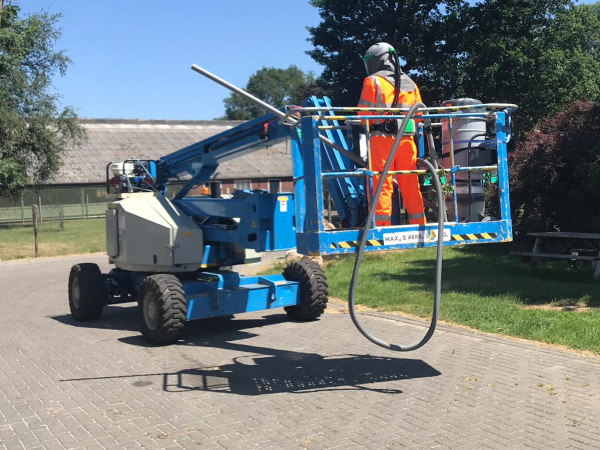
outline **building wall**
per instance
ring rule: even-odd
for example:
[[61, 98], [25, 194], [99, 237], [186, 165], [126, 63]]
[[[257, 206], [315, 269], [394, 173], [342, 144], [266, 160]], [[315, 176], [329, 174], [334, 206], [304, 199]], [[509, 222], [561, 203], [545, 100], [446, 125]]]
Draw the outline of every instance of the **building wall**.
[[[41, 215], [43, 220], [56, 220], [62, 217], [67, 218], [82, 218], [103, 216], [108, 202], [112, 201], [112, 196], [107, 195], [105, 184], [90, 184], [86, 185], [56, 186], [41, 186], [35, 189], [27, 189], [18, 198], [10, 200], [0, 199], [0, 223], [25, 223], [31, 221], [33, 203], [41, 207]], [[244, 188], [242, 181], [248, 181], [249, 189], [270, 191], [269, 187], [274, 188], [275, 181], [279, 181], [279, 188], [277, 192], [293, 192], [293, 183], [291, 177], [284, 178], [237, 180], [221, 180], [222, 195], [227, 196], [232, 194], [236, 186]], [[171, 198], [176, 195], [181, 186], [172, 184], [167, 197]], [[199, 187], [192, 191], [191, 195], [199, 195], [204, 194]]]
[[[248, 179], [228, 180], [217, 180], [221, 185], [221, 193], [226, 196], [233, 194], [235, 189], [264, 190], [270, 192], [293, 192], [293, 182], [291, 177], [287, 177], [283, 178]], [[201, 195], [207, 191], [204, 191], [202, 186], [193, 189], [191, 193], [193, 195]], [[277, 190], [274, 190], [277, 181], [279, 186]]]

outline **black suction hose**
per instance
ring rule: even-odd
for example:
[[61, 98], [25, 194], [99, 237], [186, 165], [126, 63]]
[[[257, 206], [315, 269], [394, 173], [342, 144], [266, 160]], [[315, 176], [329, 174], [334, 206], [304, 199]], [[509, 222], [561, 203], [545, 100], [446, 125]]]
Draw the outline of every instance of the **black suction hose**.
[[375, 344], [393, 351], [410, 351], [415, 350], [426, 344], [433, 335], [437, 324], [440, 306], [443, 250], [443, 237], [445, 210], [445, 205], [440, 180], [434, 167], [429, 161], [421, 160], [431, 174], [437, 195], [439, 212], [438, 217], [437, 253], [435, 279], [435, 289], [433, 307], [433, 312], [429, 328], [423, 338], [418, 342], [408, 345], [399, 345], [386, 342], [372, 335], [360, 324], [355, 311], [355, 289], [366, 242], [377, 204], [383, 188], [383, 181], [386, 177], [404, 134], [408, 122], [420, 107], [425, 107], [424, 103], [417, 103], [410, 108], [403, 119], [396, 135], [395, 140], [381, 175], [361, 236], [361, 240], [357, 249], [355, 263], [350, 284], [348, 304], [350, 316], [354, 324], [361, 334]]

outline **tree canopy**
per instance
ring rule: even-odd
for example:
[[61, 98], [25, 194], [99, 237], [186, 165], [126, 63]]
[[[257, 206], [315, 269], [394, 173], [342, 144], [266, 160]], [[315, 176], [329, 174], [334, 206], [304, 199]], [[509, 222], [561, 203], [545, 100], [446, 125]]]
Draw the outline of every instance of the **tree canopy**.
[[498, 101], [518, 104], [521, 108], [516, 126], [522, 130], [528, 130], [543, 118], [554, 114], [571, 101], [579, 99], [600, 100], [600, 22], [596, 14], [586, 5], [573, 7], [568, 0], [489, 0], [469, 9], [469, 20], [462, 37], [464, 43], [460, 47], [468, 57], [459, 61], [460, 79], [452, 95], [471, 96], [488, 101]]
[[60, 34], [57, 24], [58, 16], [45, 13], [34, 14], [24, 18], [19, 17], [19, 7], [8, 3], [0, 11], [0, 196], [7, 197], [15, 194], [26, 185], [39, 183], [45, 180], [60, 166], [60, 152], [83, 134], [72, 109], [58, 107], [59, 96], [52, 91], [51, 79], [54, 74], [64, 75], [69, 60], [63, 52], [54, 50], [54, 45]]
[[462, 0], [452, 0], [444, 2], [421, 0], [351, 0], [343, 2], [332, 0], [311, 0], [312, 4], [319, 9], [322, 20], [318, 26], [309, 29], [314, 49], [307, 53], [326, 68], [319, 81], [336, 104], [351, 105], [356, 103], [365, 74], [361, 57], [369, 46], [378, 41], [385, 41], [395, 46], [405, 63], [404, 68], [419, 84], [426, 104], [435, 105], [448, 98], [473, 97], [488, 102], [506, 102], [520, 104], [517, 127], [523, 130], [529, 129], [542, 118], [554, 113], [564, 104], [579, 98], [600, 99], [600, 25], [597, 5], [575, 5], [569, 0], [489, 0], [473, 3]]
[[429, 0], [407, 0], [403, 1], [389, 0], [350, 0], [342, 2], [334, 0], [311, 0], [311, 4], [318, 8], [322, 21], [318, 26], [309, 28], [314, 49], [307, 53], [325, 68], [319, 81], [336, 104], [345, 105], [356, 104], [365, 74], [364, 66], [361, 58], [369, 46], [377, 42], [384, 41], [393, 45], [406, 63], [406, 67], [412, 76], [419, 70], [423, 93], [432, 88], [438, 89], [443, 83], [436, 85], [424, 81], [428, 79], [434, 79], [435, 75], [429, 71], [437, 66], [447, 56], [437, 48], [447, 37], [453, 34], [451, 27], [459, 28], [459, 23], [453, 24], [451, 18], [457, 16], [464, 3], [462, 0], [452, 0], [444, 2]]
[[[305, 73], [295, 65], [291, 65], [287, 69], [269, 68], [263, 68], [254, 73], [249, 79], [244, 89], [258, 98], [275, 107], [280, 107], [285, 105], [294, 104], [298, 105], [303, 103], [309, 95], [319, 92], [315, 78], [311, 73]], [[265, 110], [240, 94], [233, 93], [224, 100], [225, 108], [225, 117], [230, 120], [248, 120], [266, 114]]]

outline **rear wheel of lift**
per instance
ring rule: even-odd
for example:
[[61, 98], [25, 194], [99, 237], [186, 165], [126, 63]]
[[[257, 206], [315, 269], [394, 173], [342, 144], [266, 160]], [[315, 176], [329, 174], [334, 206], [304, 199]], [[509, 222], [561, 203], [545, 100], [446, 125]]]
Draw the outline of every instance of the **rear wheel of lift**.
[[181, 336], [185, 323], [187, 311], [187, 302], [181, 282], [176, 276], [169, 274], [158, 274], [145, 277], [139, 295], [139, 310], [141, 322], [141, 330], [144, 337], [149, 343], [160, 345], [167, 345], [176, 342]]
[[69, 304], [72, 317], [76, 320], [80, 321], [95, 320], [100, 317], [107, 298], [106, 290], [100, 269], [96, 264], [90, 263], [83, 263], [72, 266], [70, 273], [68, 286]]
[[308, 259], [302, 259], [292, 262], [284, 269], [283, 274], [286, 279], [292, 281], [297, 281], [299, 285], [300, 302], [298, 305], [290, 306], [284, 308], [291, 319], [306, 321], [314, 320], [321, 316], [326, 308], [328, 297], [328, 287], [325, 275], [320, 265]]

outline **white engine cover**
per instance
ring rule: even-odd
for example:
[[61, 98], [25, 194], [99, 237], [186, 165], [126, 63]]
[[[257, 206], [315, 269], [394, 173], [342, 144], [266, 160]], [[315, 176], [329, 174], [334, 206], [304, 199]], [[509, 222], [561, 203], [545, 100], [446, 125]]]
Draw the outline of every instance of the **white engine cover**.
[[182, 213], [167, 199], [156, 193], [139, 193], [123, 194], [120, 199], [109, 204], [106, 216], [106, 228], [107, 246], [110, 262], [119, 268], [132, 271], [163, 272], [185, 272], [197, 270], [202, 262], [203, 252], [203, 231], [187, 216]]

